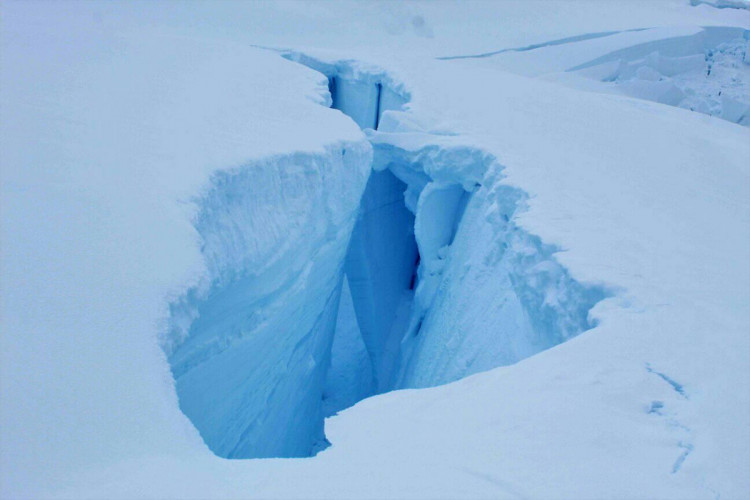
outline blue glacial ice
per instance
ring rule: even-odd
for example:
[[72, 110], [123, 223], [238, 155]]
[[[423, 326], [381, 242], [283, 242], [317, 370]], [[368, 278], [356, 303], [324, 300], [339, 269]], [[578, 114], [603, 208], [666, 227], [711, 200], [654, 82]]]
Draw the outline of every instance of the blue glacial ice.
[[554, 258], [557, 248], [524, 231], [513, 219], [524, 207], [525, 193], [502, 183], [502, 167], [494, 157], [455, 138], [452, 144], [441, 143], [441, 137], [414, 129], [404, 108], [410, 96], [382, 73], [360, 70], [349, 64], [327, 65], [298, 55], [289, 57], [327, 74], [332, 106], [350, 116], [370, 138], [315, 154], [291, 154], [215, 176], [209, 190], [197, 202], [200, 211], [195, 221], [209, 277], [172, 304], [171, 325], [162, 342], [173, 372], [181, 408], [216, 455], [231, 458], [310, 456], [325, 448], [324, 419], [366, 397], [398, 388], [437, 385], [498, 366], [511, 364], [562, 342], [594, 326], [588, 311], [607, 294], [602, 287], [577, 283]]

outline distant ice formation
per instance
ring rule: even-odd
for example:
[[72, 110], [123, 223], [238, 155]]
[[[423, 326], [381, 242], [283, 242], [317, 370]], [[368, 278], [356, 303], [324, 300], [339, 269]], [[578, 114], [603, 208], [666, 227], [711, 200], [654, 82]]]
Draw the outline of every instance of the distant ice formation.
[[616, 90], [630, 96], [675, 106], [715, 116], [745, 126], [750, 126], [750, 57], [747, 52], [750, 45], [750, 31], [734, 28], [706, 27], [694, 35], [671, 38], [632, 46], [571, 69], [614, 86]]

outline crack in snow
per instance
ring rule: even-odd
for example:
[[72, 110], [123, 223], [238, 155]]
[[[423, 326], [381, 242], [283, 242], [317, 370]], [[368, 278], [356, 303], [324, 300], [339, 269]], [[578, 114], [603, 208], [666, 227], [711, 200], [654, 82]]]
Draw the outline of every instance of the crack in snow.
[[673, 389], [676, 392], [685, 399], [689, 399], [683, 385], [677, 382], [665, 374], [661, 372], [655, 370], [651, 367], [650, 363], [646, 363], [646, 370], [651, 373], [657, 376], [669, 384]]
[[468, 55], [442, 56], [435, 58], [439, 60], [451, 60], [477, 58], [484, 58], [508, 52], [523, 52], [541, 48], [559, 45], [606, 37], [621, 33], [642, 31], [650, 28], [639, 28], [628, 30], [597, 32], [563, 38], [550, 41], [537, 43], [519, 47], [507, 48], [497, 50], [478, 54]]

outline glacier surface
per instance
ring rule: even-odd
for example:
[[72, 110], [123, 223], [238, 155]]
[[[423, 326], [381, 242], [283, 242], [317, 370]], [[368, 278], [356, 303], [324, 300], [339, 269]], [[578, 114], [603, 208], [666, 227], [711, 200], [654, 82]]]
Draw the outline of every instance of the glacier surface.
[[[180, 4], [4, 3], [2, 21], [0, 236], [0, 496], [11, 498], [744, 498], [750, 490], [750, 338], [750, 133], [746, 123], [748, 10], [725, 7], [743, 2], [526, 2], [511, 0], [500, 3], [200, 3]], [[224, 460], [281, 456], [305, 459]]]

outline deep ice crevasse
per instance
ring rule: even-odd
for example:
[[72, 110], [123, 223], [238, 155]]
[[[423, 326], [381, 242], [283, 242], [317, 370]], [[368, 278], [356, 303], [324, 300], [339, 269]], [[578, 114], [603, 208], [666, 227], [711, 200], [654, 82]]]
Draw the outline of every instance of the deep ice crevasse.
[[429, 134], [414, 127], [404, 107], [410, 96], [383, 71], [353, 62], [326, 64], [295, 53], [288, 56], [328, 75], [332, 106], [348, 114], [367, 132], [369, 141], [341, 144], [318, 154], [290, 154], [216, 175], [198, 204], [195, 222], [207, 271], [204, 281], [171, 305], [171, 325], [161, 341], [173, 371], [181, 407], [216, 454], [227, 458], [311, 456], [328, 445], [323, 432], [323, 418], [372, 394], [397, 388], [437, 385], [483, 370], [512, 363], [564, 341], [594, 326], [588, 310], [606, 295], [604, 288], [577, 283], [553, 257], [556, 250], [514, 224], [514, 215], [525, 208], [525, 192], [502, 183], [502, 166], [483, 150], [463, 144], [460, 137]]

